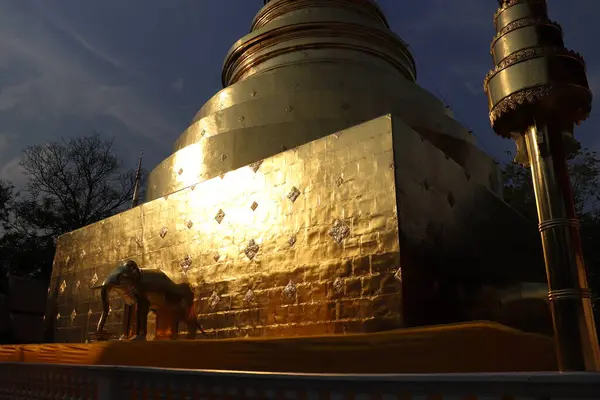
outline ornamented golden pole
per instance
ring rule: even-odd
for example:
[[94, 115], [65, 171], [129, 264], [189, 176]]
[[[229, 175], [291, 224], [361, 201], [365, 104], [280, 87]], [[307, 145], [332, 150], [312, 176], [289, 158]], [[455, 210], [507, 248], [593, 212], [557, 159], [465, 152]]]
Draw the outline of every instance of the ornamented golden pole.
[[485, 77], [484, 86], [488, 99], [491, 124], [497, 134], [515, 139], [517, 146], [516, 161], [531, 168], [547, 275], [559, 369], [563, 371], [600, 371], [600, 356], [581, 244], [566, 160], [566, 156], [574, 144], [573, 127], [587, 118], [591, 109], [592, 96], [588, 85], [584, 61], [580, 55], [564, 48], [561, 26], [548, 19], [546, 0], [499, 0], [500, 7], [494, 18], [497, 33], [491, 45], [491, 51], [496, 67]]

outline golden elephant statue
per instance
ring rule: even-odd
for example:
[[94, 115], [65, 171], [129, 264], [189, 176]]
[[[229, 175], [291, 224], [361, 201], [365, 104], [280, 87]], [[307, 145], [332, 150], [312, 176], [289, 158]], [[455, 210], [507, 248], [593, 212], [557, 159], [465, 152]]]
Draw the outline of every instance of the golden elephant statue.
[[[105, 337], [109, 334], [104, 328], [109, 311], [109, 293], [113, 291], [119, 294], [127, 305], [137, 305], [135, 331], [132, 340], [146, 340], [148, 317], [149, 310], [159, 315], [162, 311], [168, 313], [171, 335], [171, 339], [178, 339], [179, 321], [184, 321], [188, 327], [187, 339], [194, 339], [198, 329], [206, 336], [202, 326], [198, 323], [194, 308], [194, 295], [188, 283], [175, 284], [164, 272], [158, 269], [140, 269], [135, 261], [129, 260], [114, 269], [102, 283], [92, 289], [101, 289], [102, 313], [97, 326], [96, 335], [100, 337]], [[122, 339], [127, 338], [129, 332], [125, 332]]]

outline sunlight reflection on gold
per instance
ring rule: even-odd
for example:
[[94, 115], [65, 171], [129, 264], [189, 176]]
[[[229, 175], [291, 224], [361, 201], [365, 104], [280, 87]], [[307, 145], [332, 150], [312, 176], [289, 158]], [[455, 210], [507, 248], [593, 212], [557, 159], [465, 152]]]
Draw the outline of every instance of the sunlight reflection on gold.
[[204, 164], [202, 161], [204, 155], [199, 145], [195, 144], [185, 148], [180, 151], [175, 153], [175, 158], [173, 162], [173, 167], [172, 169], [176, 182], [183, 187], [191, 186], [193, 184], [197, 183], [199, 177], [202, 173], [204, 168]]
[[[400, 310], [400, 292], [391, 278], [383, 278], [368, 267], [351, 271], [349, 265], [369, 265], [373, 256], [387, 257], [386, 275], [398, 261], [399, 247], [393, 170], [388, 167], [393, 161], [390, 118], [384, 117], [343, 132], [341, 136], [323, 138], [207, 180], [199, 179], [198, 153], [190, 153], [177, 162], [173, 172], [185, 188], [100, 222], [63, 236], [59, 240], [54, 272], [66, 280], [88, 282], [96, 271], [102, 280], [118, 261], [133, 258], [144, 268], [160, 268], [176, 282], [189, 282], [196, 290], [199, 318], [223, 320], [213, 328], [225, 332], [253, 323], [266, 328], [271, 326], [311, 333], [324, 333], [351, 320], [359, 330], [361, 318], [370, 318], [375, 300], [387, 310]], [[354, 308], [364, 307], [364, 317], [348, 314], [338, 316], [329, 286], [340, 276], [348, 279], [347, 303], [357, 302]], [[243, 299], [250, 287], [258, 303], [246, 304]], [[385, 293], [373, 294], [383, 283], [390, 286]], [[390, 311], [389, 317], [399, 321], [399, 311]], [[115, 319], [107, 325], [117, 331], [119, 321]], [[212, 305], [210, 299], [214, 292], [220, 300]], [[283, 294], [288, 285], [292, 288], [292, 295]], [[340, 222], [346, 231], [334, 231]], [[336, 178], [344, 178], [344, 183], [337, 185]], [[185, 259], [192, 263], [182, 268]], [[100, 310], [96, 302], [92, 310]]]

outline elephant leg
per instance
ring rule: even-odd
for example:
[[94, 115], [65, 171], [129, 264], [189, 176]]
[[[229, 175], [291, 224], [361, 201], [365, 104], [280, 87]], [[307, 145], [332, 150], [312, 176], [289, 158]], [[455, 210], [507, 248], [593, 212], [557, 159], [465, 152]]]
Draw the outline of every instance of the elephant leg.
[[187, 335], [187, 339], [191, 340], [195, 339], [198, 327], [198, 323], [196, 317], [194, 313], [193, 306], [192, 306], [185, 308], [184, 313], [188, 332]]
[[186, 321], [187, 329], [188, 329], [187, 338], [188, 339], [192, 340], [196, 338], [197, 328], [197, 321], [194, 319], [189, 319]]
[[170, 339], [172, 340], [176, 340], [178, 339], [179, 329], [179, 321], [180, 321], [178, 313], [174, 312], [172, 313], [171, 314], [171, 319], [170, 324], [171, 332]]
[[147, 325], [148, 313], [150, 308], [150, 304], [148, 300], [144, 298], [139, 298], [138, 303], [136, 320], [137, 324], [136, 329], [136, 334], [132, 340], [142, 340], [142, 341], [146, 340], [147, 330]]
[[101, 316], [97, 326], [97, 333], [107, 333], [104, 328], [109, 312], [109, 292], [112, 288], [109, 286], [105, 286], [101, 288], [102, 311]]
[[135, 314], [135, 304], [131, 305], [126, 303], [124, 307], [123, 324], [123, 333], [119, 340], [127, 340], [131, 336], [132, 330], [133, 321], [132, 319]]

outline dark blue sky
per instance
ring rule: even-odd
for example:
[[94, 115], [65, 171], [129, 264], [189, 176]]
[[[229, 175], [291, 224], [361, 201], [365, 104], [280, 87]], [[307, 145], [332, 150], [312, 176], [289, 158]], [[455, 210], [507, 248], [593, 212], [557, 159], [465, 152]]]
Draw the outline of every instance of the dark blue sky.
[[[20, 152], [27, 145], [99, 131], [108, 137], [116, 136], [117, 151], [134, 167], [140, 148], [146, 152], [145, 167], [150, 170], [170, 152], [172, 144], [205, 101], [220, 89], [220, 72], [223, 59], [230, 46], [247, 32], [252, 18], [262, 4], [262, 0], [41, 0], [0, 0], [0, 178], [20, 183], [22, 179], [18, 165]], [[497, 5], [497, 0], [379, 0], [393, 30], [409, 43], [417, 61], [420, 84], [448, 103], [454, 109], [457, 119], [474, 131], [482, 148], [498, 157], [514, 146], [512, 142], [496, 138], [489, 127], [486, 100], [482, 88], [482, 78], [492, 66], [488, 48], [493, 34], [492, 17]], [[587, 59], [590, 84], [595, 92], [600, 92], [600, 54], [597, 49], [597, 39], [600, 35], [600, 0], [548, 0], [551, 17], [564, 27], [567, 46], [581, 53]], [[600, 151], [600, 110], [595, 109], [591, 118], [578, 129], [577, 138], [586, 146]]]

